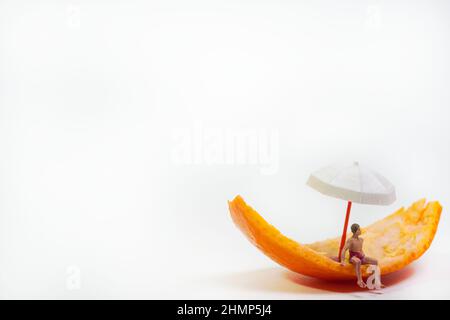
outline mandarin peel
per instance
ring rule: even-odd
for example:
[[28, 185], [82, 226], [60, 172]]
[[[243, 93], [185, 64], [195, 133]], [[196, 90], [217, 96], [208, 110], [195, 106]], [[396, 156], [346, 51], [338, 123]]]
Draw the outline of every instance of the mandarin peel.
[[[301, 244], [285, 236], [278, 230], [267, 222], [253, 208], [246, 204], [241, 196], [236, 196], [234, 200], [228, 202], [231, 216], [235, 224], [248, 239], [253, 244], [266, 255], [279, 264], [294, 272], [313, 277], [330, 280], [355, 279], [354, 267], [348, 263], [348, 254], [346, 266], [342, 266], [330, 257], [336, 256], [339, 248], [340, 237], [307, 244]], [[364, 250], [367, 255], [378, 260], [382, 275], [398, 271], [420, 257], [430, 246], [437, 229], [442, 209], [441, 205], [436, 201], [426, 203], [424, 198], [412, 204], [408, 209], [401, 208], [392, 214], [362, 229], [362, 236], [364, 240]], [[362, 271], [364, 278], [369, 275], [366, 270], [368, 266], [363, 266]]]

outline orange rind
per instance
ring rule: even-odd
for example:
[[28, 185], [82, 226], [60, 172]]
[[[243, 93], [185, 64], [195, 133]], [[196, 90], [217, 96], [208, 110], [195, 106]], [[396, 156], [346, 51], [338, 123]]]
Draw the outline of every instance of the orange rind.
[[[253, 208], [246, 204], [241, 196], [237, 196], [234, 200], [229, 202], [229, 209], [233, 220], [236, 225], [253, 244], [266, 255], [279, 264], [294, 272], [313, 277], [329, 280], [336, 280], [355, 279], [354, 267], [348, 262], [343, 266], [331, 258], [336, 255], [339, 249], [340, 237], [307, 244], [301, 244], [285, 236], [278, 230], [263, 219]], [[408, 209], [401, 208], [387, 217], [361, 229], [364, 240], [364, 251], [367, 256], [377, 259], [382, 276], [402, 269], [409, 264], [420, 257], [430, 246], [437, 229], [442, 209], [441, 205], [436, 201], [426, 203], [424, 198], [412, 204]], [[364, 277], [368, 277], [367, 266], [363, 266], [362, 271]]]

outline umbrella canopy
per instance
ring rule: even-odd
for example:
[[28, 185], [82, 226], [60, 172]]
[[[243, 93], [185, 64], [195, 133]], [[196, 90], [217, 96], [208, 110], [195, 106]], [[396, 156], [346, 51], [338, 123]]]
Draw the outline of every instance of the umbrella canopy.
[[352, 202], [364, 204], [387, 205], [391, 204], [396, 200], [395, 188], [388, 180], [381, 175], [367, 168], [363, 167], [357, 162], [344, 164], [332, 165], [319, 170], [310, 175], [307, 184], [318, 191], [326, 195], [345, 200], [348, 202], [343, 231], [342, 233], [338, 256], [338, 260], [343, 261], [341, 254], [345, 243]]
[[383, 176], [361, 165], [357, 162], [352, 163], [332, 165], [321, 169], [311, 174], [307, 182], [309, 186], [326, 195], [356, 203], [379, 205], [390, 205], [395, 201], [396, 195], [394, 186]]

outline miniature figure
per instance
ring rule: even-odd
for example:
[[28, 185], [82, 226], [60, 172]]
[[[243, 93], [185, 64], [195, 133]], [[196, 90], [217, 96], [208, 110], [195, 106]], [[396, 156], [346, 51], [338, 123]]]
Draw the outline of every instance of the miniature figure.
[[[361, 265], [378, 265], [378, 261], [376, 259], [365, 256], [363, 249], [363, 243], [364, 239], [359, 237], [361, 234], [360, 226], [355, 223], [351, 225], [351, 230], [353, 234], [351, 238], [347, 240], [347, 241], [342, 251], [340, 259], [342, 267], [345, 265], [345, 254], [348, 249], [349, 251], [349, 262], [354, 265], [357, 277], [357, 285], [362, 288], [366, 287], [361, 275]], [[382, 283], [380, 287], [385, 287]]]

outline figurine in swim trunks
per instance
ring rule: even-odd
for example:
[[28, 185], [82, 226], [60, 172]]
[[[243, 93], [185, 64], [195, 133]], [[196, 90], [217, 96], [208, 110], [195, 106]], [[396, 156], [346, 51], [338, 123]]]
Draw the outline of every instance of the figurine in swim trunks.
[[347, 240], [345, 246], [342, 251], [340, 259], [342, 265], [344, 265], [344, 262], [346, 251], [349, 250], [349, 259], [350, 263], [354, 265], [357, 277], [357, 284], [362, 288], [366, 287], [361, 275], [361, 265], [371, 264], [372, 265], [379, 265], [376, 259], [365, 256], [363, 249], [363, 240], [365, 239], [359, 237], [361, 233], [360, 227], [358, 224], [354, 224], [350, 227], [353, 234], [352, 237]]

